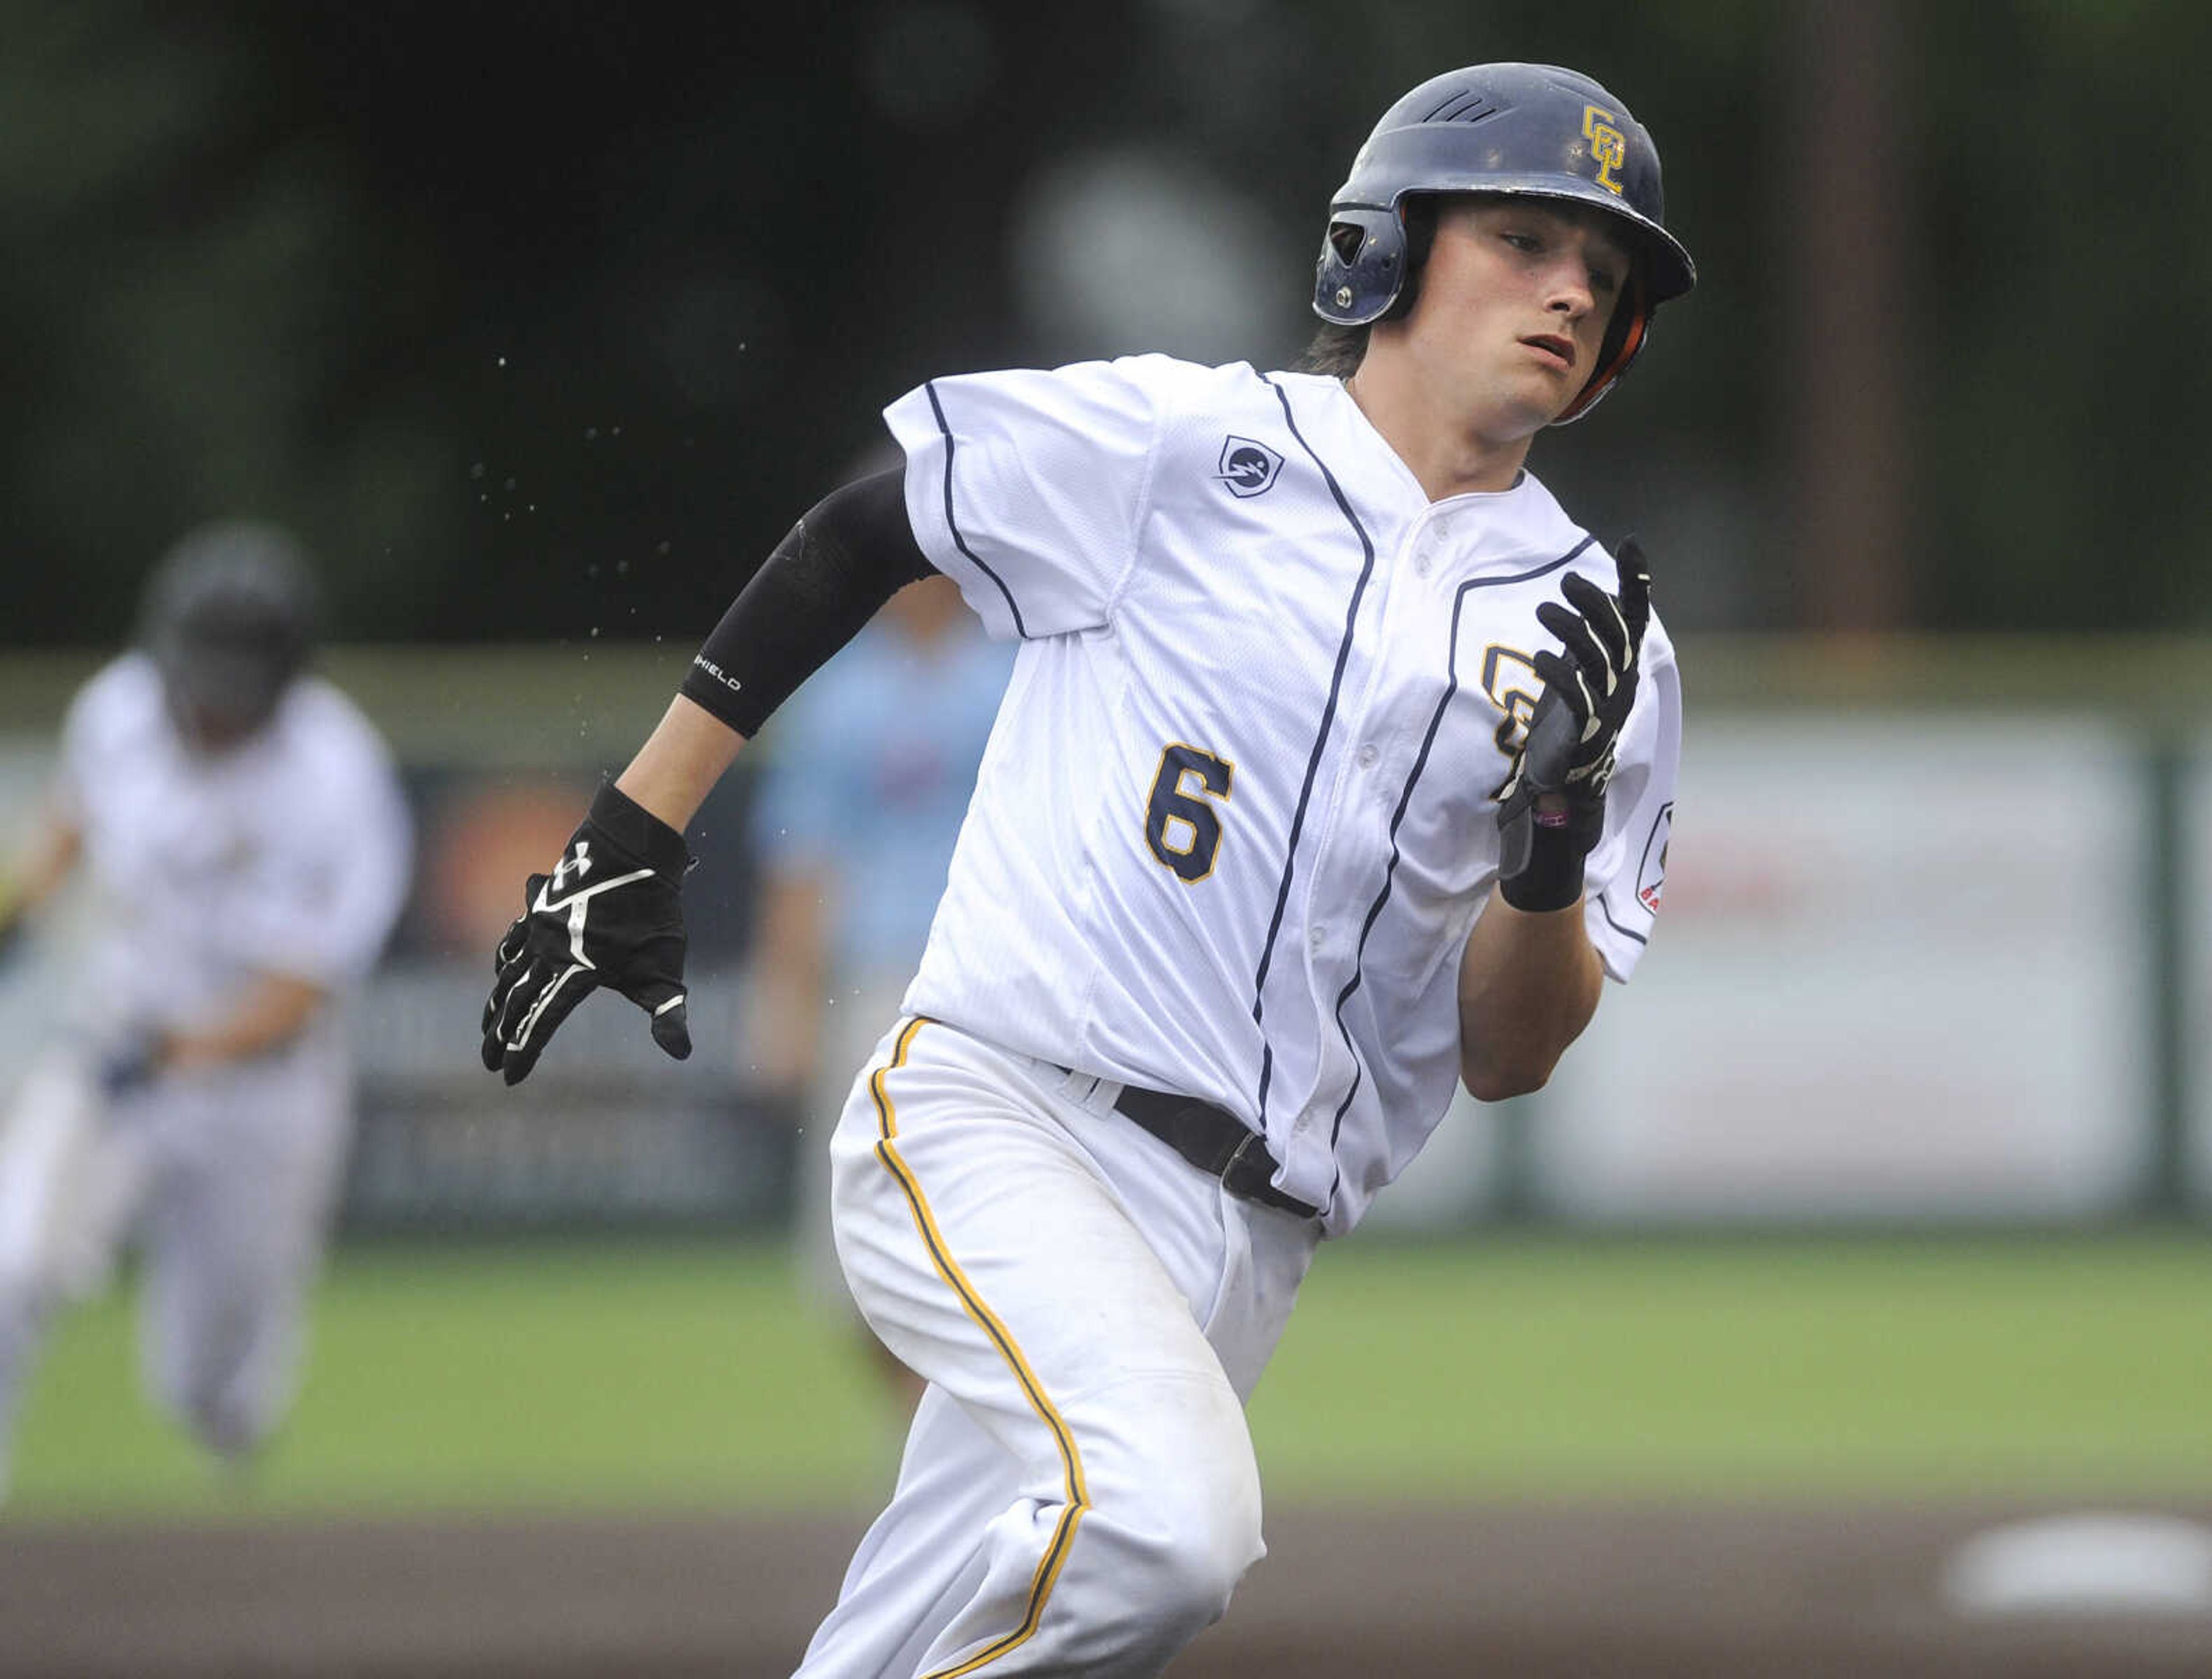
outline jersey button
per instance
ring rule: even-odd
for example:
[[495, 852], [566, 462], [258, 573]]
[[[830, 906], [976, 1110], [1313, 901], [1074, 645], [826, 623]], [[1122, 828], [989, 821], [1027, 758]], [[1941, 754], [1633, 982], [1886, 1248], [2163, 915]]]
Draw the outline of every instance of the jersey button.
[[1429, 575], [1431, 569], [1432, 557], [1429, 551], [1422, 551], [1416, 555], [1414, 568], [1417, 575], [1425, 579]]
[[1320, 951], [1326, 942], [1327, 934], [1325, 928], [1317, 925], [1310, 929], [1309, 940], [1310, 948], [1316, 952]]
[[1360, 746], [1358, 755], [1358, 763], [1362, 769], [1373, 767], [1379, 758], [1379, 749], [1371, 742]]

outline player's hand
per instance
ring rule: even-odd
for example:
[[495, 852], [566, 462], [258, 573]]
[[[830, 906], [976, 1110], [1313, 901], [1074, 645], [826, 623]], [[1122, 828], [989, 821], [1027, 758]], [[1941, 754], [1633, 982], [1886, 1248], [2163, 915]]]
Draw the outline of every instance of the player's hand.
[[1537, 608], [1537, 618], [1561, 642], [1561, 649], [1540, 651], [1533, 661], [1545, 688], [1498, 792], [1501, 843], [1498, 890], [1514, 908], [1541, 911], [1567, 908], [1582, 894], [1581, 864], [1602, 835], [1604, 792], [1615, 767], [1620, 735], [1633, 705], [1639, 672], [1641, 646], [1650, 614], [1650, 577], [1640, 546], [1632, 536], [1623, 540], [1616, 555], [1619, 594], [1610, 594], [1577, 574], [1561, 585], [1566, 605], [1549, 601]]
[[526, 887], [526, 910], [501, 938], [495, 954], [495, 980], [482, 1018], [482, 1062], [512, 1086], [528, 1075], [551, 1035], [586, 995], [604, 984], [648, 1012], [653, 1038], [666, 1053], [680, 1061], [691, 1054], [684, 972], [686, 942], [678, 900], [681, 880], [692, 862], [681, 835], [609, 784], [602, 787], [551, 875], [531, 875]]

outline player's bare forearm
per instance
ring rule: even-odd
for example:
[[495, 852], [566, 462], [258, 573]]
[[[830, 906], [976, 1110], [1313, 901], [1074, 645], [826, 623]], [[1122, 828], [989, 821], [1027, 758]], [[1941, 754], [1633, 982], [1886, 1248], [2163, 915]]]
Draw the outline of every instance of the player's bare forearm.
[[690, 699], [678, 694], [615, 786], [651, 814], [680, 833], [744, 745], [744, 737]]
[[282, 1048], [306, 1028], [325, 1002], [327, 992], [314, 982], [294, 976], [270, 974], [255, 980], [231, 1013], [211, 1027], [191, 1031], [173, 1031], [164, 1037], [155, 1060], [167, 1070], [182, 1070], [251, 1059]]
[[1476, 922], [1462, 953], [1458, 978], [1462, 1077], [1471, 1095], [1492, 1102], [1539, 1089], [1595, 1013], [1603, 982], [1603, 968], [1584, 931], [1582, 903], [1545, 912], [1522, 912], [1494, 895]]

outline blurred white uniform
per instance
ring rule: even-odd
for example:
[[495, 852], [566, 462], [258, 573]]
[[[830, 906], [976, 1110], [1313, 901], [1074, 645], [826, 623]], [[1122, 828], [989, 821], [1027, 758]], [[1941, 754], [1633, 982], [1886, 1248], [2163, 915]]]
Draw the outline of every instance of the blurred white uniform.
[[[97, 899], [100, 931], [71, 1012], [80, 1025], [24, 1079], [0, 1137], [0, 1448], [40, 1323], [52, 1307], [100, 1286], [123, 1239], [137, 1237], [146, 1261], [142, 1346], [148, 1381], [160, 1400], [215, 1451], [238, 1453], [261, 1439], [289, 1403], [305, 1291], [316, 1269], [349, 1135], [351, 1078], [342, 1005], [379, 954], [403, 901], [411, 842], [405, 806], [383, 741], [345, 696], [313, 677], [293, 681], [266, 727], [229, 751], [205, 756], [187, 749], [171, 722], [153, 661], [132, 652], [103, 669], [75, 699], [63, 736], [58, 787], [62, 813], [82, 835], [82, 870]], [[118, 1035], [131, 1029], [202, 1029], [225, 1019], [258, 977], [304, 978], [331, 995], [302, 1032], [279, 1049], [252, 1059], [161, 1075], [111, 1102], [102, 1099], [96, 1069]]]

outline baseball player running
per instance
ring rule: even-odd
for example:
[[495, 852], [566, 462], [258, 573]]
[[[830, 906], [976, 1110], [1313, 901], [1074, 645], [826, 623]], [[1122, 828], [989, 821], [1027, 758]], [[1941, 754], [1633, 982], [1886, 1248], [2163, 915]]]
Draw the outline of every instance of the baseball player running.
[[143, 1359], [155, 1395], [222, 1463], [241, 1464], [281, 1419], [291, 1393], [306, 1292], [318, 1264], [349, 1124], [349, 1074], [338, 1005], [380, 951], [404, 897], [410, 849], [406, 812], [382, 741], [345, 697], [303, 670], [311, 649], [308, 583], [295, 544], [270, 526], [228, 522], [187, 535], [155, 575], [144, 602], [143, 645], [105, 667], [75, 697], [64, 731], [50, 818], [3, 922], [30, 911], [75, 870], [88, 876], [102, 912], [74, 1029], [24, 1077], [0, 1134], [0, 1458], [40, 1332], [55, 1308], [101, 1284], [127, 1235], [143, 1250]]
[[680, 832], [706, 791], [778, 703], [907, 578], [941, 570], [1018, 654], [919, 973], [849, 1099], [832, 1142], [837, 1246], [856, 1300], [886, 1346], [927, 1381], [890, 1506], [866, 1537], [799, 1671], [812, 1679], [987, 1674], [1152, 1675], [1217, 1616], [1261, 1548], [1260, 1485], [1243, 1413], [1319, 1240], [1347, 1232], [1444, 1113], [1455, 1077], [1486, 1100], [1537, 1088], [1595, 1011], [1604, 976], [1628, 978], [1652, 929], [1680, 737], [1677, 675], [1633, 544], [1609, 556], [1524, 468], [1534, 435], [1589, 411], [1632, 362], [1657, 306], [1692, 288], [1688, 253], [1662, 226], [1659, 157], [1622, 102], [1587, 76], [1547, 66], [1493, 64], [1432, 78], [1387, 111], [1334, 199], [1316, 275], [1322, 331], [1304, 372], [1198, 367], [1161, 357], [933, 380], [885, 411], [904, 469], [843, 487], [809, 512], [744, 586], [646, 745], [593, 807], [500, 946], [483, 1025], [485, 1064], [519, 1080], [583, 995], [606, 984], [644, 1007], [665, 1049], [687, 1054]]

